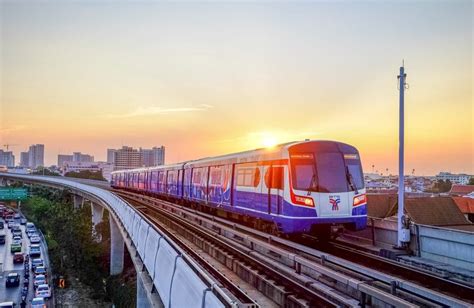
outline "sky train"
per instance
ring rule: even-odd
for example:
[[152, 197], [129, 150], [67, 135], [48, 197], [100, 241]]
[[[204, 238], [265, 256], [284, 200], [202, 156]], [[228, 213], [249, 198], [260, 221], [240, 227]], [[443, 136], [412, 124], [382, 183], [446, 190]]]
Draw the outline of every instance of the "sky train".
[[357, 149], [347, 144], [331, 141], [305, 141], [287, 143], [272, 147], [169, 165], [112, 172], [111, 183], [112, 187], [125, 189], [165, 197], [214, 214], [236, 220], [268, 232], [291, 235], [302, 234], [328, 235], [332, 225], [341, 225], [352, 230], [365, 229], [367, 221], [367, 201], [360, 158]]

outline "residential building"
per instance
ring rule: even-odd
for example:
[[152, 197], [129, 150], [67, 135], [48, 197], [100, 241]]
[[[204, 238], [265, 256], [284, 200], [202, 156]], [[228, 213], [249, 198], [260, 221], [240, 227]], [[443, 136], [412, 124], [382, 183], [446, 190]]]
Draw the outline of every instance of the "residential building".
[[20, 155], [20, 162], [19, 166], [22, 167], [26, 168], [29, 167], [29, 152], [21, 152]]
[[117, 151], [116, 149], [107, 149], [107, 163], [109, 163], [114, 164], [115, 160], [115, 155]]
[[30, 145], [28, 153], [29, 153], [28, 166], [33, 169], [35, 169], [40, 166], [44, 166], [44, 145], [42, 144], [37, 144], [35, 145]]
[[94, 156], [89, 155], [87, 154], [83, 154], [80, 152], [73, 152], [73, 156], [72, 161], [75, 162], [94, 162]]
[[449, 193], [452, 196], [464, 196], [474, 192], [474, 185], [467, 185], [453, 184]]
[[11, 151], [6, 151], [0, 150], [0, 165], [8, 167], [14, 167], [15, 165], [15, 157]]
[[436, 181], [441, 180], [445, 181], [449, 180], [451, 183], [456, 184], [460, 184], [464, 185], [469, 183], [469, 181], [472, 176], [467, 174], [453, 174], [449, 172], [441, 172], [437, 175], [436, 176]]
[[164, 164], [165, 152], [165, 148], [166, 147], [163, 146], [159, 147], [154, 147], [151, 149], [142, 149], [140, 148], [141, 153], [142, 151], [143, 166], [147, 167], [163, 165]]
[[90, 171], [95, 172], [101, 172], [103, 177], [110, 182], [111, 173], [113, 170], [113, 165], [105, 162], [78, 162], [68, 161], [63, 164], [63, 166], [61, 170], [63, 175], [70, 172]]
[[115, 170], [121, 170], [128, 169], [139, 168], [143, 166], [142, 157], [142, 152], [129, 146], [124, 146], [120, 149], [116, 150], [114, 157], [114, 164]]
[[124, 146], [120, 149], [107, 149], [107, 162], [114, 164], [116, 170], [130, 169], [144, 167], [149, 167], [154, 166], [163, 165], [165, 161], [165, 146], [158, 147], [154, 147], [151, 149], [142, 149], [144, 148], [136, 149], [128, 146]]
[[72, 162], [73, 160], [73, 155], [70, 155], [58, 154], [58, 161], [57, 166], [58, 168], [62, 168], [63, 165], [67, 162]]

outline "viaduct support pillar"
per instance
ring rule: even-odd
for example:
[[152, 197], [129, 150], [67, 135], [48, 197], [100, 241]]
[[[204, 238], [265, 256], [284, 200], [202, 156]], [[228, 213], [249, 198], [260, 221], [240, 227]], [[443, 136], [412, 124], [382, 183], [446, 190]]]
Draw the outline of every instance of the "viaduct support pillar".
[[[136, 302], [136, 307], [150, 307], [154, 306], [151, 303], [147, 293], [152, 291], [151, 290], [152, 285], [150, 286], [150, 290], [147, 290], [147, 287], [145, 286], [146, 282], [144, 280], [145, 276], [144, 278], [145, 273], [143, 272], [137, 272], [137, 288], [136, 297], [137, 295]], [[157, 307], [163, 307], [161, 305]]]
[[116, 222], [112, 217], [112, 215], [109, 215], [110, 231], [111, 242], [110, 263], [110, 274], [115, 275], [119, 274], [123, 271], [124, 263], [124, 241], [121, 234], [118, 226]]
[[75, 210], [78, 209], [82, 208], [84, 203], [84, 198], [82, 196], [78, 195], [74, 195], [73, 200], [74, 198], [74, 208]]
[[98, 224], [102, 222], [104, 210], [104, 207], [94, 203], [95, 202], [91, 202], [92, 222], [92, 232], [98, 242], [102, 241], [101, 240], [101, 239], [97, 234], [95, 229]]

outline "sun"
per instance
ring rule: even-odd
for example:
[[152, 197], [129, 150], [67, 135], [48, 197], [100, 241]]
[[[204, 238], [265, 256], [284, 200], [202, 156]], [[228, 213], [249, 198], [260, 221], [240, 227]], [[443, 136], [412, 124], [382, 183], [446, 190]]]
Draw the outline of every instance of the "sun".
[[273, 146], [277, 145], [277, 140], [274, 136], [270, 135], [266, 135], [262, 137], [262, 143], [264, 147], [268, 148], [275, 147]]

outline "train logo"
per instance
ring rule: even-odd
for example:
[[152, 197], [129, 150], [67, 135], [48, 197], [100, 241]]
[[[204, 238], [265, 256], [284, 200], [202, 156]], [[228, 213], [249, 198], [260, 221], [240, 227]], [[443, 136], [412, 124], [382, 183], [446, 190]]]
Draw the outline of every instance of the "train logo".
[[341, 196], [329, 196], [329, 201], [332, 206], [332, 210], [334, 211], [338, 211], [339, 209], [339, 203], [341, 202], [340, 197]]

